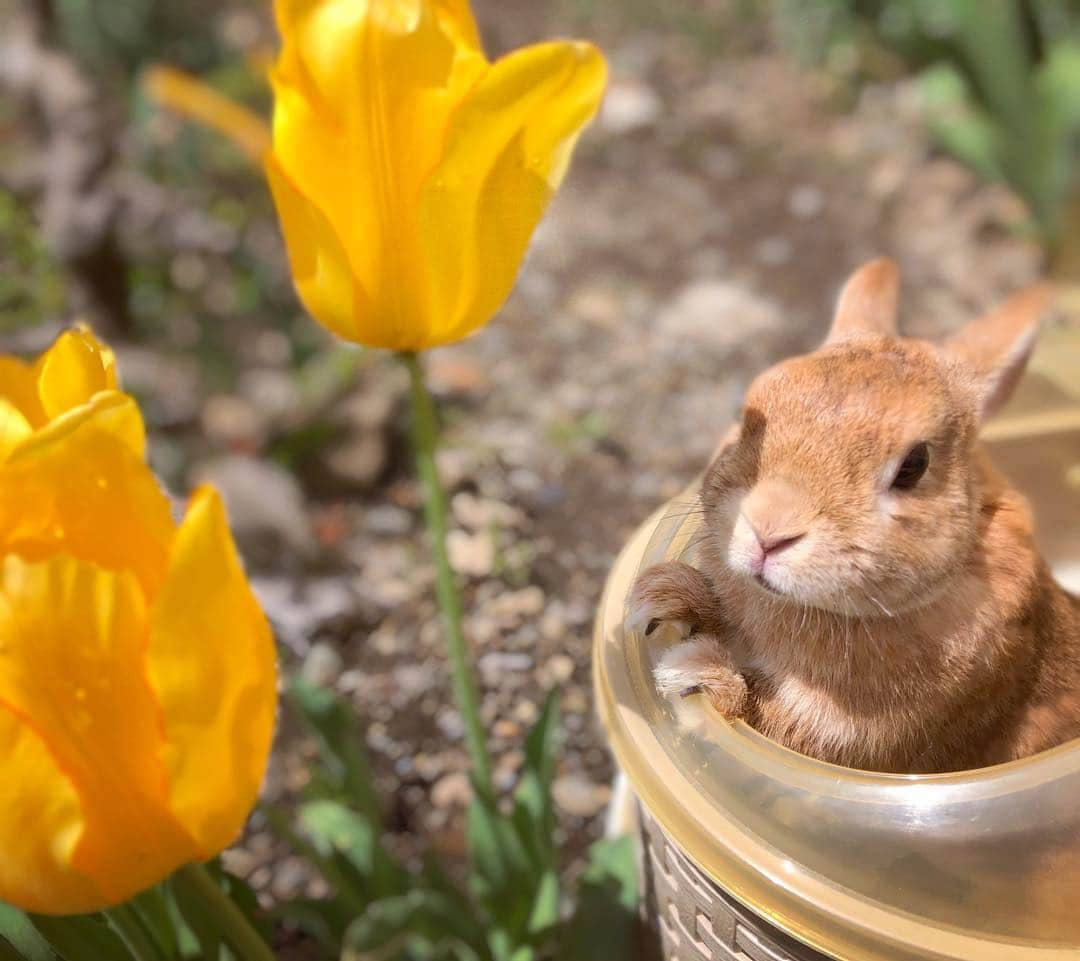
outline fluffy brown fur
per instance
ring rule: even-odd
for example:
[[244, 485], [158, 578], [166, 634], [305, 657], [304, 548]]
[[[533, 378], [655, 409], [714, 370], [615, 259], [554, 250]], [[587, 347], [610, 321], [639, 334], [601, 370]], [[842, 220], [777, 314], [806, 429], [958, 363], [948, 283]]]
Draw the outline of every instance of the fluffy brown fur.
[[[675, 561], [644, 571], [632, 590], [631, 616], [644, 626], [671, 619], [688, 624], [690, 637], [664, 654], [655, 673], [660, 690], [672, 696], [705, 696], [727, 717], [744, 717], [761, 732], [809, 756], [864, 769], [905, 773], [958, 770], [1016, 759], [1080, 736], [1080, 604], [1056, 584], [1034, 545], [1029, 506], [992, 465], [976, 439], [981, 421], [1005, 401], [1029, 354], [1047, 292], [1033, 288], [939, 346], [895, 336], [896, 269], [881, 259], [857, 271], [843, 292], [829, 339], [820, 351], [782, 363], [760, 375], [748, 392], [741, 421], [728, 435], [706, 474], [699, 498], [702, 529], [695, 568]], [[926, 443], [930, 466], [911, 488], [893, 486], [906, 455]]]

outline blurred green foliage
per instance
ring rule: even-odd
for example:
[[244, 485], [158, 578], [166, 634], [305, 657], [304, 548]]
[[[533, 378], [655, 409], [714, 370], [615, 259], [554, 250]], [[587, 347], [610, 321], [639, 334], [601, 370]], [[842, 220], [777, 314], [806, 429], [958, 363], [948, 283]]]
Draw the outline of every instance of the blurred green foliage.
[[1080, 184], [1077, 177], [1080, 142], [1080, 1], [1068, 0], [777, 0], [775, 7], [780, 35], [801, 60], [823, 62], [850, 72], [881, 61], [879, 54], [886, 50], [920, 74], [928, 123], [942, 145], [983, 177], [1007, 182], [1027, 204], [1038, 234], [1053, 254], [1076, 242], [1074, 223], [1079, 220]]
[[64, 281], [58, 266], [47, 250], [39, 232], [26, 210], [11, 194], [0, 189], [0, 334], [49, 319], [56, 319], [64, 304]]
[[637, 30], [653, 30], [659, 33], [679, 35], [689, 41], [704, 55], [714, 56], [755, 47], [765, 38], [759, 0], [679, 0], [675, 2], [660, 2], [656, 0], [620, 0], [616, 3], [606, 0], [556, 0], [561, 19], [567, 19], [586, 32], [593, 32], [598, 24], [619, 25]]
[[53, 23], [54, 39], [64, 48], [73, 52], [86, 64], [99, 70], [122, 68], [130, 77], [144, 63], [154, 60], [164, 60], [193, 69], [205, 69], [216, 62], [218, 54], [212, 33], [207, 26], [221, 10], [221, 5], [201, 0], [58, 0], [51, 0], [49, 6]]
[[358, 721], [351, 709], [327, 690], [304, 682], [293, 682], [292, 704], [320, 747], [320, 759], [294, 817], [279, 809], [268, 809], [272, 824], [330, 885], [331, 897], [282, 904], [279, 912], [319, 940], [324, 956], [349, 961], [377, 958], [389, 961], [528, 961], [545, 958], [574, 961], [630, 957], [636, 929], [637, 892], [632, 840], [628, 837], [597, 842], [590, 851], [589, 863], [571, 899], [561, 886], [556, 855], [552, 793], [559, 716], [557, 696], [552, 695], [527, 740], [521, 778], [507, 807], [475, 790], [467, 812], [468, 873], [462, 884], [454, 880], [431, 851], [421, 867], [406, 870], [389, 855]]

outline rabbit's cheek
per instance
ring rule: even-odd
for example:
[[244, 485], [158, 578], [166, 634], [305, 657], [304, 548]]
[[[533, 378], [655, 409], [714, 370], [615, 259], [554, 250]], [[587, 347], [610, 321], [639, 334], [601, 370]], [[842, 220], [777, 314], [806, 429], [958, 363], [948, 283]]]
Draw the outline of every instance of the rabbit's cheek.
[[775, 588], [795, 600], [808, 606], [841, 611], [851, 611], [851, 596], [861, 594], [865, 573], [858, 561], [847, 548], [846, 542], [834, 532], [820, 528], [814, 529], [801, 541], [774, 558], [770, 558], [765, 567], [765, 576]]
[[815, 607], [830, 607], [849, 589], [851, 576], [842, 558], [837, 559], [837, 552], [828, 543], [823, 543], [811, 533], [805, 539], [782, 554], [768, 560], [765, 566], [764, 577], [776, 590], [800, 602]]
[[727, 560], [732, 570], [753, 578], [760, 573], [762, 553], [758, 540], [746, 519], [740, 514], [735, 520], [728, 543]]

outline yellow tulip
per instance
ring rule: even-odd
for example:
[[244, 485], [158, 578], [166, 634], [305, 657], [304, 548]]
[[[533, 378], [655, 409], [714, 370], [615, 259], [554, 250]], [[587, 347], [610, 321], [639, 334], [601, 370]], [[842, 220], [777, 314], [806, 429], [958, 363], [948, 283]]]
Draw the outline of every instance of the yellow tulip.
[[96, 413], [98, 424], [121, 437], [140, 459], [145, 455], [145, 437], [142, 421], [134, 401], [118, 390], [115, 359], [112, 350], [97, 340], [86, 325], [78, 325], [59, 336], [51, 347], [32, 364], [11, 356], [0, 355], [0, 465], [44, 427], [57, 420], [80, 420]]
[[283, 46], [271, 78], [275, 95], [272, 148], [267, 170], [299, 295], [314, 318], [342, 337], [371, 346], [413, 351], [459, 340], [487, 322], [507, 297], [533, 231], [564, 174], [577, 137], [598, 108], [606, 77], [605, 61], [593, 45], [577, 42], [551, 42], [520, 49], [491, 64], [484, 56], [467, 0], [278, 0], [276, 7]]
[[[112, 356], [84, 331], [65, 336], [35, 365], [0, 357], [0, 387], [6, 420], [20, 436], [0, 465], [0, 846], [0, 899], [34, 912], [72, 913], [96, 910], [123, 901], [187, 863], [212, 857], [235, 838], [254, 802], [269, 751], [276, 705], [276, 667], [271, 633], [245, 579], [218, 495], [208, 487], [197, 491], [178, 527], [168, 501], [131, 439], [144, 431], [135, 404], [117, 391]], [[116, 414], [123, 408], [128, 422], [118, 432]]]

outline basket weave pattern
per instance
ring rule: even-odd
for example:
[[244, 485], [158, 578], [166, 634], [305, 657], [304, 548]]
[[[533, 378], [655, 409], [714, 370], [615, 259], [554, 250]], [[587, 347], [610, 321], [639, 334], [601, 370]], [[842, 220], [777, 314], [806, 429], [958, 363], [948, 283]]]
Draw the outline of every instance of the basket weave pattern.
[[639, 805], [639, 818], [645, 887], [645, 909], [648, 922], [659, 931], [663, 961], [833, 961], [827, 957], [801, 944], [758, 917], [729, 896], [709, 878], [675, 845], [645, 808]]

